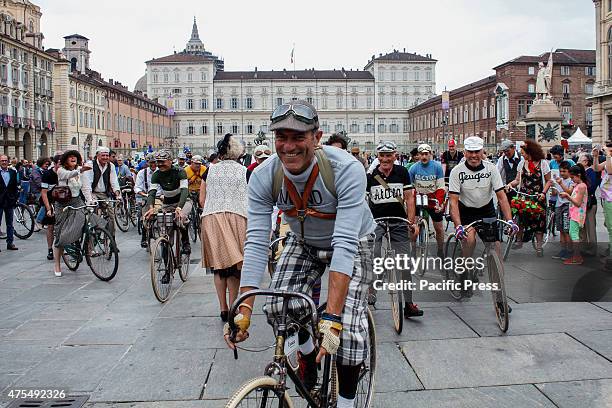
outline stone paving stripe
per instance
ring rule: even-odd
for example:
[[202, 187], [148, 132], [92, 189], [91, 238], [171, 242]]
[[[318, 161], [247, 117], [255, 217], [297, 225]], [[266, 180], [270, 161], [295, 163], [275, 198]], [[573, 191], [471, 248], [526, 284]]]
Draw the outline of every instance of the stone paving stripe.
[[401, 343], [404, 353], [426, 389], [458, 388], [544, 382], [607, 378], [612, 376], [612, 364], [566, 334], [542, 334], [538, 335], [512, 336], [492, 338], [480, 338], [425, 341]]
[[606, 358], [612, 362], [612, 330], [594, 330], [592, 331], [570, 332], [567, 334], [594, 351]]
[[61, 347], [54, 351], [52, 355], [45, 359], [37, 366], [24, 375], [15, 385], [21, 388], [41, 388], [64, 389], [71, 393], [80, 392], [92, 392], [103, 378], [119, 361], [129, 348], [129, 346], [121, 345], [110, 345], [106, 346], [94, 345], [87, 346]]
[[373, 408], [402, 407], [435, 408], [520, 408], [524, 407], [535, 408], [552, 408], [556, 407], [531, 385], [513, 385], [508, 386], [451, 389], [443, 390], [429, 390], [405, 392], [383, 393], [376, 393], [372, 404]]
[[[558, 303], [535, 303], [512, 305], [513, 311], [510, 316], [510, 325], [507, 335], [516, 335], [566, 332], [570, 327], [572, 331], [612, 329], [612, 315], [589, 303], [565, 302]], [[492, 304], [479, 306], [460, 305], [452, 307], [453, 311], [464, 321], [481, 336], [499, 336], [501, 332], [497, 325]]]
[[8, 341], [23, 340], [32, 340], [41, 341], [51, 345], [59, 345], [68, 337], [75, 332], [87, 322], [83, 320], [30, 320], [17, 328], [4, 338]]
[[556, 404], [562, 408], [607, 408], [612, 407], [612, 379], [602, 379], [600, 380], [592, 380], [535, 384], [539, 389]]
[[377, 310], [373, 313], [376, 325], [377, 339], [378, 343], [387, 342], [397, 342], [413, 340], [426, 340], [456, 338], [460, 338], [477, 337], [478, 335], [466, 325], [448, 308], [433, 308], [427, 309], [423, 308], [424, 316], [416, 318], [408, 319], [404, 319], [402, 332], [399, 336], [395, 331], [390, 310]]
[[171, 343], [160, 343], [160, 347], [132, 347], [111, 372], [107, 374], [89, 400], [95, 402], [102, 402], [180, 400], [193, 400], [198, 399], [213, 358], [214, 350], [181, 350], [173, 349]]

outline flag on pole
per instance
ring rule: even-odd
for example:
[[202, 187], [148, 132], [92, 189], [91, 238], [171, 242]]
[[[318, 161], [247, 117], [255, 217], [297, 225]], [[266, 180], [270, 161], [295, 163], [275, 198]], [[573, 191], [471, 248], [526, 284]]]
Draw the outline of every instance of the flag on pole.
[[291, 63], [295, 62], [294, 61], [294, 57], [295, 45], [294, 45], [291, 52]]

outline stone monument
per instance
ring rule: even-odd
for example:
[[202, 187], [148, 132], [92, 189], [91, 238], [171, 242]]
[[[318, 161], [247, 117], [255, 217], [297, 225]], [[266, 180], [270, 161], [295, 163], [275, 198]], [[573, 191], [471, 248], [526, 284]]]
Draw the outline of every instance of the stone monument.
[[525, 116], [526, 135], [527, 139], [534, 140], [541, 144], [545, 150], [555, 145], [560, 143], [562, 139], [561, 134], [562, 116], [557, 106], [553, 101], [551, 96], [552, 82], [553, 63], [552, 50], [546, 67], [543, 62], [539, 62], [539, 68], [536, 83], [536, 96], [531, 107], [530, 112]]

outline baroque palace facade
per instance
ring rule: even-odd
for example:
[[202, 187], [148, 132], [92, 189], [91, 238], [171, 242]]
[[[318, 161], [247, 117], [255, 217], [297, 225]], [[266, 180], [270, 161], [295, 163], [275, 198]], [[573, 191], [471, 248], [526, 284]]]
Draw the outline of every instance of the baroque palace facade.
[[40, 19], [42, 14], [39, 7], [26, 0], [1, 0], [0, 5], [0, 122], [1, 129], [0, 153], [29, 159], [48, 154], [56, 148], [54, 111], [54, 96], [52, 90], [52, 75], [55, 59], [44, 50], [42, 44], [44, 38], [40, 29]]
[[334, 132], [346, 131], [354, 144], [370, 152], [380, 140], [393, 140], [401, 146], [408, 141], [408, 108], [435, 96], [435, 60], [429, 55], [424, 56], [404, 51], [395, 50], [385, 55], [373, 56], [362, 70], [342, 69], [322, 70], [313, 69], [299, 70], [263, 71], [256, 68], [252, 71], [225, 71], [224, 61], [204, 49], [194, 18], [191, 37], [184, 51], [147, 61], [146, 75], [137, 82], [136, 89], [145, 92], [149, 98], [156, 99], [169, 110], [169, 114], [174, 116], [174, 148], [187, 146], [196, 151], [208, 151], [226, 132], [238, 135], [250, 149], [260, 132], [271, 138], [268, 128], [270, 114], [276, 106], [297, 99], [307, 100], [319, 110], [319, 120], [325, 139]]

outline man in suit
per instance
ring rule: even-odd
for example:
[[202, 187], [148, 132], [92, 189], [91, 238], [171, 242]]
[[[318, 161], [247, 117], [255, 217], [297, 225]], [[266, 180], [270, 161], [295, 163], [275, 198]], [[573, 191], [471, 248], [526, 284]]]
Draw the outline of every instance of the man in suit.
[[13, 169], [9, 168], [9, 158], [5, 155], [0, 155], [0, 222], [4, 214], [7, 231], [7, 250], [17, 250], [17, 247], [13, 243], [14, 236], [13, 217], [13, 212], [17, 202], [18, 196], [18, 183], [17, 172]]

